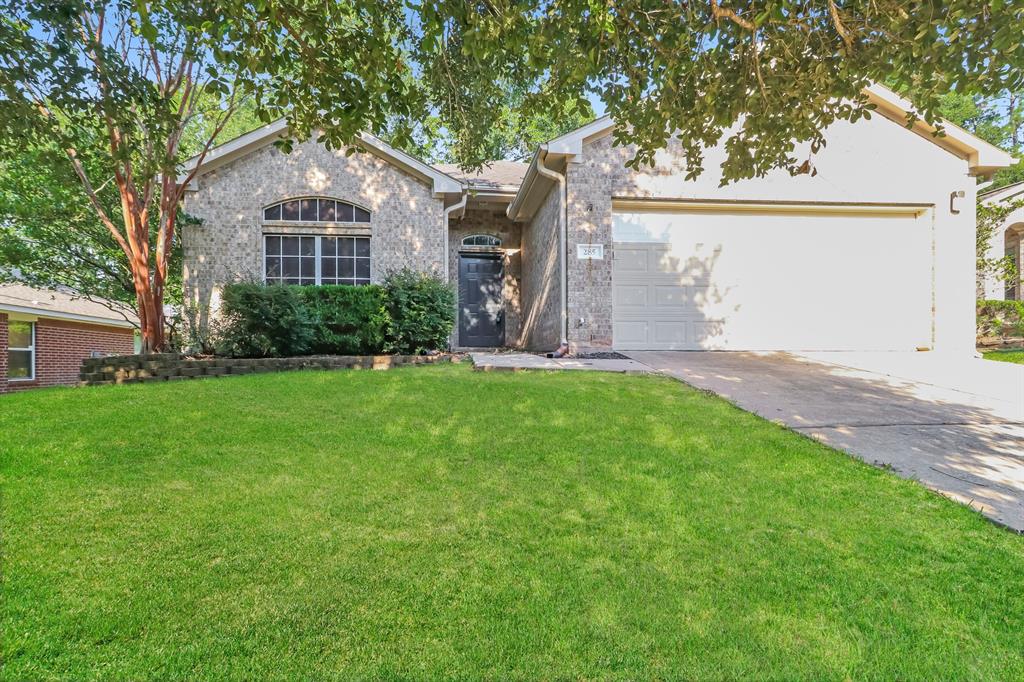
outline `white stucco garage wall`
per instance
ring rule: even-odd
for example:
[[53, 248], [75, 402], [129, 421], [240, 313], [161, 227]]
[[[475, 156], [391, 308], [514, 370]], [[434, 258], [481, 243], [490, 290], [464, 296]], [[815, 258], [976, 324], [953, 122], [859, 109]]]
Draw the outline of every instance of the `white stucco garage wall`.
[[[609, 134], [585, 142], [582, 153], [571, 160], [567, 170], [570, 257], [575, 253], [575, 243], [603, 243], [609, 256], [603, 265], [569, 258], [570, 340], [580, 347], [609, 347], [612, 343], [612, 289], [611, 260], [614, 256], [612, 229], [612, 201], [628, 199], [815, 203], [830, 204], [919, 204], [927, 208], [921, 218], [931, 222], [934, 271], [934, 350], [965, 353], [974, 351], [974, 295], [975, 179], [970, 176], [967, 162], [897, 123], [879, 116], [856, 123], [836, 123], [825, 132], [829, 144], [813, 158], [818, 174], [793, 177], [782, 171], [720, 187], [720, 165], [726, 156], [723, 144], [707, 151], [705, 171], [697, 180], [685, 181], [686, 168], [677, 143], [658, 153], [655, 166], [636, 172], [624, 166], [633, 153], [631, 147], [613, 147]], [[899, 277], [892, 277], [892, 296], [903, 296]], [[950, 193], [963, 190], [965, 196], [955, 201], [956, 214], [950, 208]], [[881, 241], [877, 249], [894, 249], [892, 242]], [[865, 273], [871, 273], [871, 262], [864, 263]], [[800, 249], [799, 243], [786, 247]]]

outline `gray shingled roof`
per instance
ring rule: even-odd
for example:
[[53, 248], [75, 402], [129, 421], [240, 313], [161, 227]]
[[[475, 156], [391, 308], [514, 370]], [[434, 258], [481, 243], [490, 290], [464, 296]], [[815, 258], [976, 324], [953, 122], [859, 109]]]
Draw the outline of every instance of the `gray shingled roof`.
[[435, 164], [435, 168], [457, 179], [469, 182], [470, 186], [477, 187], [496, 188], [504, 186], [519, 187], [528, 167], [527, 163], [503, 160], [494, 160], [486, 163], [483, 168], [476, 172], [467, 173], [459, 168], [457, 164]]
[[[136, 321], [136, 317], [132, 311], [114, 302], [101, 303], [64, 291], [38, 289], [19, 284], [0, 284], [0, 312], [11, 308], [28, 309], [41, 316], [45, 317], [48, 313], [57, 316], [66, 315], [92, 318], [101, 324], [105, 321], [126, 325], [128, 320]], [[124, 310], [124, 315], [111, 309]]]

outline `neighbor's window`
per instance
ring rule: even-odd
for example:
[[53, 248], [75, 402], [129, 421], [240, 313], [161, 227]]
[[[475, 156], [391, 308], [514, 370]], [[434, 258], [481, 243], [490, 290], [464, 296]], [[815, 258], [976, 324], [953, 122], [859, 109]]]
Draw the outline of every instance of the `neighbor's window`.
[[8, 325], [8, 376], [10, 380], [34, 380], [35, 342], [35, 324], [30, 322], [10, 321]]
[[315, 198], [306, 198], [283, 201], [265, 208], [264, 213], [264, 220], [269, 221], [328, 222], [359, 223], [370, 223], [370, 213], [366, 210], [352, 204], [331, 199]]
[[501, 247], [501, 240], [497, 237], [491, 235], [481, 234], [464, 237], [462, 241], [462, 246]]
[[269, 284], [294, 284], [309, 285], [332, 284], [362, 285], [370, 283], [370, 237], [266, 235], [264, 247], [265, 281]]

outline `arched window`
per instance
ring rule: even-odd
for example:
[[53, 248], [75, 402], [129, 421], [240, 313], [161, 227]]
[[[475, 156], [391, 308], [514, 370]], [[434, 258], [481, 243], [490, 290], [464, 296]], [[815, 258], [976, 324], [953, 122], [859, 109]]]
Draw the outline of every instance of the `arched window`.
[[304, 198], [282, 201], [264, 208], [264, 221], [311, 222], [370, 223], [370, 212], [358, 206], [345, 202], [322, 198]]
[[500, 247], [502, 242], [499, 238], [491, 235], [481, 234], [471, 235], [462, 239], [462, 246], [493, 247]]

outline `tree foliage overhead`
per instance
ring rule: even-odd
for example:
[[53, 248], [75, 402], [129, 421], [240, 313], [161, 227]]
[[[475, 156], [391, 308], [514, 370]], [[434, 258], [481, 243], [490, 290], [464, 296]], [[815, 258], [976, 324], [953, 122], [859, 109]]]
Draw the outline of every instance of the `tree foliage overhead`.
[[826, 143], [822, 132], [835, 120], [855, 121], [871, 112], [862, 89], [871, 82], [889, 82], [910, 96], [919, 108], [910, 114], [936, 122], [945, 95], [987, 96], [1024, 89], [1024, 3], [1001, 0], [704, 0], [689, 2], [551, 0], [337, 0], [0, 0], [0, 162], [17, 163], [29, 149], [63, 153], [89, 204], [130, 271], [146, 349], [163, 346], [163, 303], [169, 285], [180, 201], [190, 178], [179, 176], [182, 160], [195, 153], [202, 157], [248, 101], [253, 122], [285, 116], [296, 140], [315, 134], [334, 149], [352, 145], [363, 130], [385, 135], [399, 148], [426, 146], [438, 131], [451, 142], [453, 160], [472, 167], [499, 155], [524, 155], [514, 137], [532, 142], [590, 115], [590, 100], [599, 100], [618, 123], [615, 141], [637, 146], [632, 164], [646, 164], [675, 135], [693, 176], [704, 170], [704, 149], [725, 137], [728, 153], [722, 181], [761, 175], [775, 168], [813, 173], [813, 154]]
[[943, 95], [952, 90], [967, 93], [993, 93], [1021, 88], [1024, 63], [1024, 5], [1000, 0], [751, 0], [680, 2], [561, 0], [510, 0], [502, 2], [443, 0], [420, 5], [423, 29], [418, 52], [445, 117], [463, 139], [480, 144], [494, 123], [493, 105], [508, 81], [540, 83], [525, 104], [532, 109], [583, 101], [585, 92], [598, 97], [618, 123], [616, 142], [637, 144], [636, 163], [648, 163], [673, 134], [681, 141], [692, 175], [703, 170], [703, 147], [716, 143], [726, 132], [729, 157], [723, 169], [725, 180], [761, 175], [775, 167], [803, 173], [811, 168], [806, 158], [798, 158], [794, 141], [810, 142], [812, 151], [824, 145], [823, 130], [835, 120], [857, 120], [871, 109], [861, 90], [872, 82], [889, 82], [912, 97], [922, 118], [936, 121]]

